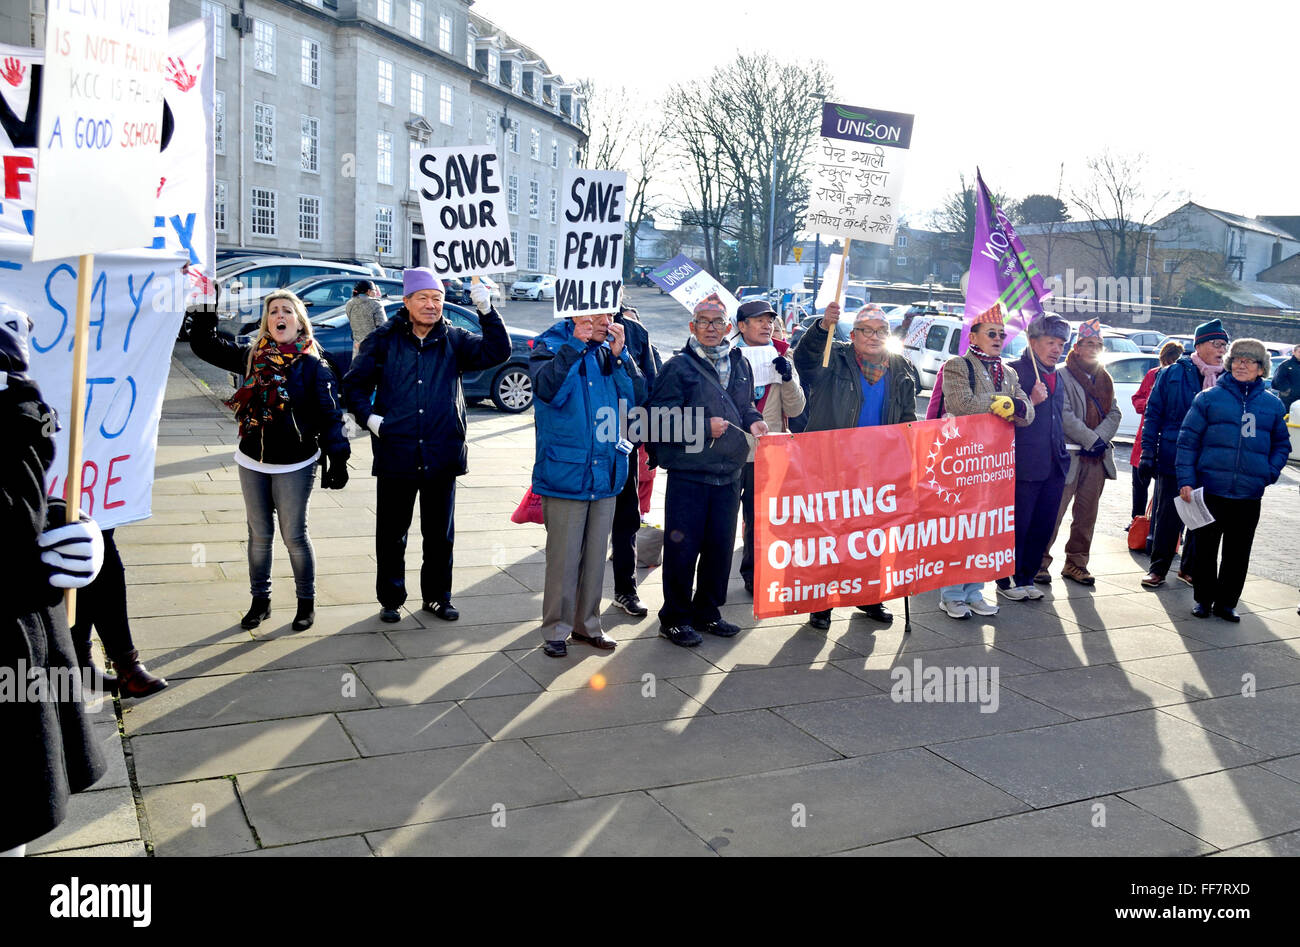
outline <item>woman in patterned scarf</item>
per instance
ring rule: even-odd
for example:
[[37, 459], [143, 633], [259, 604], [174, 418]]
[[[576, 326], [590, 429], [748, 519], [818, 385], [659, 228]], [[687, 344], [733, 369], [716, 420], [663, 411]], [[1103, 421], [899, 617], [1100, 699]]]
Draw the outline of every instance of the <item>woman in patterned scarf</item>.
[[215, 365], [244, 376], [244, 382], [228, 402], [239, 424], [240, 442], [235, 454], [246, 510], [249, 539], [248, 550], [252, 603], [241, 625], [251, 630], [270, 616], [272, 541], [276, 516], [293, 568], [298, 605], [292, 628], [305, 631], [314, 621], [315, 561], [306, 522], [315, 464], [322, 464], [322, 488], [341, 488], [347, 483], [350, 448], [345, 435], [335, 377], [316, 342], [302, 302], [291, 292], [278, 290], [265, 297], [263, 317], [253, 344], [242, 346], [216, 330], [216, 307], [194, 314], [190, 343], [195, 354]]

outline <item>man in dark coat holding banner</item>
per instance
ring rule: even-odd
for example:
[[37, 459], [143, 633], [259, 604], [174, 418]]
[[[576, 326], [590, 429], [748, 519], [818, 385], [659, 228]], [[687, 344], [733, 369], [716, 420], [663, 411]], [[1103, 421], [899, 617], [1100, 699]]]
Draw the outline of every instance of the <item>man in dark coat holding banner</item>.
[[[896, 424], [915, 421], [916, 387], [905, 358], [888, 352], [885, 345], [890, 333], [890, 326], [882, 311], [873, 306], [860, 312], [856, 318], [850, 343], [833, 342], [828, 367], [821, 365], [828, 334], [834, 330], [841, 308], [838, 302], [830, 302], [822, 319], [807, 330], [796, 347], [794, 357], [796, 369], [809, 381], [811, 394], [807, 432]], [[870, 617], [886, 623], [892, 622], [892, 613], [882, 604], [857, 606]], [[830, 628], [832, 609], [812, 613], [809, 623], [812, 627], [823, 630]]]

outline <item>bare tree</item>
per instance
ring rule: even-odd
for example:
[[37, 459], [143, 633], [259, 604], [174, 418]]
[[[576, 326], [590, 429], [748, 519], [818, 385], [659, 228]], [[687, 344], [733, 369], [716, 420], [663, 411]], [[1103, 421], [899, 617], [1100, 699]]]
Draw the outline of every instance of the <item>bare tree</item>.
[[[964, 174], [959, 176], [960, 187], [946, 197], [940, 208], [930, 213], [930, 224], [934, 229], [960, 237], [964, 246], [968, 249], [973, 245], [977, 219], [977, 188], [975, 183], [967, 185]], [[1013, 213], [1015, 202], [1004, 193], [990, 190], [993, 200], [1015, 222]]]
[[1157, 210], [1169, 198], [1169, 192], [1163, 191], [1153, 195], [1147, 195], [1141, 180], [1144, 168], [1144, 157], [1117, 155], [1107, 151], [1086, 161], [1090, 178], [1077, 190], [1072, 190], [1070, 200], [1082, 213], [1089, 227], [1079, 235], [1100, 254], [1110, 277], [1127, 278], [1137, 275], [1138, 256], [1157, 216]]

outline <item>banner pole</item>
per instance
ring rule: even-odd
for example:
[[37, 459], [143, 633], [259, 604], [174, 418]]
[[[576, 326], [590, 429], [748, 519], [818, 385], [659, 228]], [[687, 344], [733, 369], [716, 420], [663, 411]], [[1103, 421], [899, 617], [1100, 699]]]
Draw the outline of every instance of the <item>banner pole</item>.
[[[68, 454], [65, 497], [67, 502], [66, 524], [78, 522], [80, 515], [82, 457], [84, 441], [84, 417], [85, 413], [89, 320], [93, 283], [93, 254], [83, 254], [78, 258], [77, 305], [74, 340], [70, 414], [68, 421]], [[76, 589], [66, 589], [65, 604], [69, 628], [76, 623]]]
[[904, 596], [905, 624], [904, 630], [905, 634], [910, 634], [912, 630], [910, 622], [910, 596]]
[[[845, 238], [844, 244], [841, 256], [841, 263], [838, 276], [836, 293], [834, 301], [838, 303], [842, 295], [847, 261], [852, 238]], [[827, 367], [834, 337], [834, 329], [828, 331], [822, 359], [822, 368]]]

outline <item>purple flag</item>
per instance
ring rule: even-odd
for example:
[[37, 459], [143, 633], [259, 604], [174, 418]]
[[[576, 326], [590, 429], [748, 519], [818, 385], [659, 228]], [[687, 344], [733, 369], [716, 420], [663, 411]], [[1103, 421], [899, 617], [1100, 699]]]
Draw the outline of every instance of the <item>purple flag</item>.
[[1033, 318], [1044, 311], [1040, 303], [1051, 295], [1044, 285], [1039, 270], [1028, 254], [1006, 215], [993, 200], [977, 168], [977, 219], [966, 293], [963, 328], [958, 351], [966, 352], [971, 325], [979, 315], [999, 302], [1006, 313], [1007, 342], [1026, 327]]

